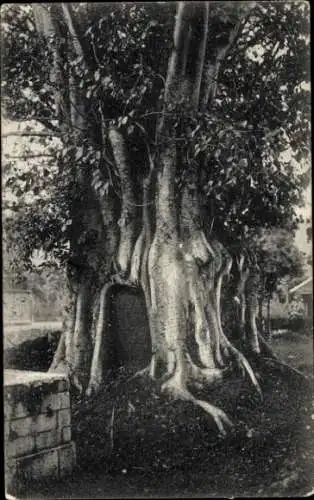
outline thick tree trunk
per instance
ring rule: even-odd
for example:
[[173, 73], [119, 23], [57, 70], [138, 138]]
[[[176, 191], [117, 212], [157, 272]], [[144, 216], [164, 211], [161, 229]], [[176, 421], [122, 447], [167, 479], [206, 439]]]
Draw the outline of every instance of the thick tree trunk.
[[[143, 181], [142, 203], [140, 203], [131, 176], [131, 164], [122, 130], [111, 127], [107, 135], [103, 129], [103, 151], [107, 140], [110, 144], [119, 178], [120, 208], [118, 215], [111, 190], [106, 194], [103, 187], [107, 179], [101, 164], [91, 169], [78, 169], [77, 177], [80, 187], [86, 191], [86, 212], [81, 225], [79, 212], [76, 216], [78, 229], [75, 241], [77, 245], [84, 235], [95, 232], [95, 242], [82, 244], [80, 256], [82, 268], [70, 309], [74, 313], [61, 339], [52, 367], [67, 365], [77, 388], [90, 394], [98, 390], [105, 376], [108, 339], [108, 295], [111, 285], [118, 282], [143, 288], [149, 321], [152, 345], [152, 357], [148, 372], [153, 379], [158, 379], [162, 390], [177, 398], [192, 402], [208, 413], [214, 420], [220, 432], [224, 433], [231, 423], [225, 413], [207, 401], [199, 399], [195, 394], [201, 389], [207, 390], [233, 373], [234, 365], [248, 374], [256, 390], [260, 392], [259, 384], [247, 359], [233, 345], [224, 333], [221, 318], [221, 292], [231, 268], [232, 258], [220, 242], [206, 237], [200, 213], [198, 194], [200, 183], [197, 164], [188, 164], [185, 146], [179, 147], [176, 138], [177, 129], [175, 125], [178, 117], [195, 117], [201, 107], [208, 104], [209, 96], [214, 97], [216, 81], [210, 83], [208, 74], [217, 74], [222, 57], [227, 50], [214, 48], [210, 63], [215, 68], [209, 70], [205, 56], [208, 51], [208, 2], [196, 3], [180, 2], [175, 24], [173, 48], [169, 63], [164, 100], [164, 112], [158, 124], [157, 137], [157, 152], [154, 162], [148, 150], [149, 174]], [[241, 283], [236, 294], [241, 305], [241, 332], [245, 335], [245, 315], [249, 317], [250, 329], [246, 331], [246, 340], [255, 352], [259, 352], [258, 335], [256, 326], [257, 304], [256, 295], [247, 293], [248, 282], [253, 290], [255, 274], [248, 269], [242, 269]], [[73, 88], [71, 122], [74, 128], [88, 135], [88, 122], [83, 99], [76, 84]], [[64, 17], [73, 46], [78, 56], [84, 59], [84, 54], [70, 10], [63, 6]], [[176, 193], [176, 173], [184, 168], [187, 173], [181, 193]], [[82, 137], [75, 135], [75, 145], [79, 144]], [[210, 88], [204, 87], [204, 80]]]
[[[149, 254], [149, 276], [151, 295], [151, 321], [153, 345], [153, 361], [150, 373], [154, 378], [162, 378], [162, 389], [176, 398], [192, 401], [211, 415], [222, 433], [231, 422], [223, 412], [207, 402], [197, 399], [193, 394], [193, 389], [210, 387], [222, 379], [225, 372], [222, 367], [232, 357], [248, 372], [255, 387], [260, 390], [255, 376], [247, 361], [228, 340], [222, 330], [220, 304], [220, 297], [223, 276], [230, 271], [231, 260], [226, 257], [226, 253], [220, 243], [207, 241], [201, 227], [199, 203], [197, 197], [198, 184], [197, 171], [192, 168], [182, 195], [181, 207], [177, 206], [175, 196], [175, 174], [182, 157], [174, 139], [172, 121], [164, 117], [159, 127], [159, 136], [168, 138], [161, 143], [158, 171], [156, 205], [156, 229]], [[194, 112], [198, 110], [203, 64], [207, 33], [207, 4], [199, 5], [193, 9], [181, 3], [178, 11], [174, 39], [174, 49], [170, 60], [166, 88], [165, 109], [179, 101], [187, 112]], [[188, 24], [191, 38], [184, 38]], [[198, 40], [194, 39], [194, 28], [198, 33]], [[188, 44], [193, 38], [193, 45]]]

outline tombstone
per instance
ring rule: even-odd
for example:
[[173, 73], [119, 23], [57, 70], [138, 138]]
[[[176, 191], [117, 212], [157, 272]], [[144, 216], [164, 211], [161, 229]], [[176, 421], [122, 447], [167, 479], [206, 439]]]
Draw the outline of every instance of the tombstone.
[[109, 297], [108, 318], [109, 335], [111, 347], [110, 364], [112, 368], [116, 368], [122, 365], [134, 368], [135, 371], [144, 368], [149, 364], [151, 357], [151, 343], [145, 299], [142, 291], [132, 289], [129, 287], [120, 285], [116, 285], [112, 287]]

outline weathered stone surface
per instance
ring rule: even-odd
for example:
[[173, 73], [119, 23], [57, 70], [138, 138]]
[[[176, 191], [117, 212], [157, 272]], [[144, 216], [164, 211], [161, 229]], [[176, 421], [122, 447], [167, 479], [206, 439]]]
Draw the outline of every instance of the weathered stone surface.
[[71, 437], [72, 433], [71, 431], [71, 427], [64, 427], [62, 430], [62, 441], [65, 443], [71, 441]]
[[25, 370], [21, 370], [6, 369], [4, 372], [4, 386], [9, 387], [21, 385], [32, 385], [35, 383], [39, 383], [40, 385], [44, 383], [50, 383], [54, 382], [67, 381], [66, 374], [62, 374], [53, 372], [37, 372]]
[[12, 491], [14, 486], [16, 482], [17, 465], [15, 459], [12, 459], [6, 458], [5, 465], [5, 491], [8, 492]]
[[62, 408], [61, 403], [62, 402], [61, 395], [63, 393], [51, 393], [44, 397], [39, 412], [42, 413], [46, 413], [48, 409], [48, 411], [53, 410], [53, 411], [58, 410]]
[[35, 435], [35, 439], [36, 447], [37, 451], [38, 451], [55, 447], [63, 443], [63, 430], [59, 428], [48, 431], [39, 433]]
[[9, 401], [5, 399], [4, 402], [4, 416], [5, 420], [10, 420], [14, 418], [21, 418], [29, 416], [31, 413], [25, 406], [22, 402], [14, 401]]
[[57, 412], [58, 418], [58, 427], [67, 427], [71, 425], [71, 414], [70, 409], [62, 409], [64, 410], [60, 410]]
[[11, 428], [10, 437], [15, 436], [15, 438], [20, 437], [31, 435], [33, 434], [33, 428], [34, 418], [32, 417], [26, 417], [24, 418], [16, 419], [11, 421], [11, 425], [10, 426]]
[[42, 414], [36, 416], [33, 422], [33, 432], [35, 433], [39, 433], [51, 430], [57, 428], [57, 414], [55, 413], [50, 414], [52, 415]]
[[19, 458], [17, 461], [17, 472], [18, 476], [22, 481], [29, 482], [35, 480], [39, 480], [43, 478], [54, 477], [57, 479], [59, 474], [58, 461], [58, 450], [59, 449], [55, 448], [50, 450], [45, 450], [34, 454]]
[[76, 462], [76, 455], [75, 444], [72, 442], [58, 448], [59, 458], [59, 471], [60, 477], [64, 477], [72, 472], [75, 466]]
[[59, 400], [60, 409], [65, 409], [70, 408], [70, 397], [69, 392], [60, 392], [62, 393], [59, 393], [60, 402]]
[[4, 424], [4, 438], [6, 442], [9, 437], [10, 431], [10, 423], [9, 421], [5, 421]]
[[5, 426], [4, 430], [6, 463], [5, 468], [7, 492], [20, 491], [27, 482], [52, 478], [60, 478], [71, 472], [75, 465], [75, 446], [71, 439], [71, 417], [70, 398], [68, 390], [69, 384], [65, 375], [11, 370], [5, 370], [4, 401]]
[[6, 454], [9, 458], [22, 456], [34, 452], [35, 448], [35, 438], [32, 436], [25, 436], [14, 439], [10, 440], [6, 443]]
[[[66, 374], [53, 372], [36, 372], [25, 370], [18, 370], [6, 369], [4, 372], [4, 394], [5, 400], [16, 399], [13, 395], [17, 394], [19, 395], [28, 393], [31, 387], [35, 397], [42, 394], [46, 395], [59, 392], [67, 391], [69, 388], [69, 383]], [[39, 394], [36, 394], [37, 390]], [[22, 398], [16, 398], [19, 400]]]

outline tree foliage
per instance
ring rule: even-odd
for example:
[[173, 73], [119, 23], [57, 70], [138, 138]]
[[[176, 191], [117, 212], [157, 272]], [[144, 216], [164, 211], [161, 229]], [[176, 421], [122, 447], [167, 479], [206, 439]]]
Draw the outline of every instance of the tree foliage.
[[293, 279], [304, 277], [305, 254], [298, 249], [293, 242], [291, 237], [291, 233], [286, 230], [274, 230], [272, 231], [264, 231], [259, 237], [255, 237], [254, 245], [255, 245], [257, 256], [264, 282], [264, 296], [269, 297], [275, 292], [283, 279], [289, 279], [290, 283]]
[[[106, 182], [98, 181], [98, 189], [119, 191], [119, 179], [110, 151], [101, 153], [97, 138], [104, 128], [114, 125], [125, 133], [132, 148], [132, 168], [139, 184], [144, 175], [148, 147], [151, 154], [157, 154], [155, 141], [156, 129], [164, 92], [165, 76], [170, 51], [175, 4], [76, 4], [72, 6], [75, 16], [76, 28], [82, 36], [82, 51], [88, 56], [82, 61], [68, 46], [61, 21], [59, 37], [51, 37], [51, 45], [44, 44], [36, 30], [31, 6], [10, 4], [4, 7], [2, 13], [3, 39], [3, 102], [6, 115], [15, 120], [42, 124], [44, 130], [61, 138], [61, 147], [56, 147], [52, 137], [30, 137], [25, 159], [39, 143], [40, 151], [52, 156], [21, 162], [11, 159], [4, 165], [7, 188], [18, 197], [8, 206], [6, 230], [15, 244], [19, 244], [26, 259], [34, 249], [43, 248], [58, 258], [67, 258], [71, 233], [71, 204], [74, 196], [80, 196], [73, 169], [81, 162], [83, 170], [98, 165], [100, 158], [108, 174]], [[239, 31], [229, 49], [220, 69], [216, 99], [211, 105], [210, 113], [206, 110], [195, 117], [180, 116], [180, 109], [173, 110], [176, 141], [188, 143], [187, 156], [191, 168], [202, 165], [202, 200], [205, 224], [228, 244], [250, 241], [257, 228], [269, 229], [279, 227], [294, 231], [300, 221], [294, 208], [302, 202], [302, 191], [307, 181], [306, 176], [298, 172], [298, 164], [309, 160], [310, 107], [309, 92], [306, 84], [309, 80], [309, 7], [307, 3], [257, 2], [247, 13]], [[69, 73], [87, 107], [94, 140], [88, 139], [73, 152], [68, 138], [78, 131], [70, 130], [63, 133], [54, 94], [59, 81], [51, 81], [52, 48], [57, 44], [65, 56], [60, 72]], [[228, 2], [219, 2], [211, 7], [210, 32], [212, 37], [219, 35], [223, 40], [224, 32], [234, 13]], [[56, 17], [60, 16], [59, 7], [46, 5]], [[178, 186], [185, 182], [183, 170], [177, 177]], [[66, 106], [68, 98], [67, 89], [60, 89]], [[16, 241], [16, 234], [23, 236]]]

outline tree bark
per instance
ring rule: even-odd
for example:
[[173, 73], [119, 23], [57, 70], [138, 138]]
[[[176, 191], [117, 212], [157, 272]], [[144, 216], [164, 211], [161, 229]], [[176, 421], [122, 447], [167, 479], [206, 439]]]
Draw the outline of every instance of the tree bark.
[[266, 331], [267, 333], [267, 340], [270, 341], [271, 339], [272, 334], [271, 325], [270, 308], [271, 296], [270, 292], [267, 297], [267, 327]]
[[265, 333], [264, 322], [264, 317], [263, 313], [264, 301], [263, 293], [261, 291], [261, 293], [258, 300], [258, 322], [261, 333], [263, 334]]

